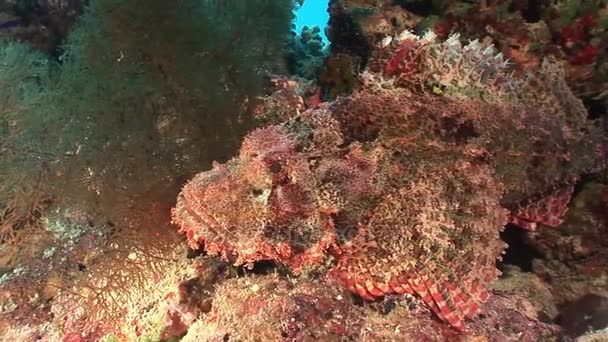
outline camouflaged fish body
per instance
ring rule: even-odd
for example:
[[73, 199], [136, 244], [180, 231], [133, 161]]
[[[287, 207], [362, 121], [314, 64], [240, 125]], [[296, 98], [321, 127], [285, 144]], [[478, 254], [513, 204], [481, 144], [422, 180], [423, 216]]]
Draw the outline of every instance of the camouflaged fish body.
[[474, 318], [489, 295], [486, 287], [500, 275], [494, 264], [506, 248], [498, 234], [509, 221], [531, 230], [539, 224], [557, 226], [566, 209], [574, 180], [597, 165], [595, 152], [601, 141], [599, 130], [587, 120], [584, 108], [568, 89], [558, 68], [547, 62], [539, 74], [516, 78], [506, 73], [504, 62], [475, 42], [463, 47], [453, 39], [439, 44], [433, 36], [417, 37], [405, 34], [378, 52], [361, 78], [361, 87], [353, 95], [308, 111], [292, 119], [254, 131], [245, 138], [237, 158], [198, 175], [184, 187], [173, 213], [173, 220], [186, 233], [191, 247], [203, 247], [211, 254], [218, 254], [238, 265], [269, 259], [289, 267], [296, 274], [324, 263], [329, 253], [336, 258], [326, 278], [336, 281], [369, 301], [389, 293], [408, 293], [420, 296], [437, 316], [459, 330], [467, 318]]

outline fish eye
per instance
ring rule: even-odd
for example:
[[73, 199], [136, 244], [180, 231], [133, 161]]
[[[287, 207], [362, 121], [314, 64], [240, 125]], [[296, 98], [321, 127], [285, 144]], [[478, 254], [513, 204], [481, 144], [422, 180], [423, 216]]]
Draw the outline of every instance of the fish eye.
[[252, 195], [256, 197], [258, 197], [262, 195], [263, 194], [263, 190], [258, 188], [253, 188], [251, 191]]
[[281, 172], [282, 168], [281, 164], [277, 161], [274, 161], [270, 166], [270, 172], [274, 173], [275, 174]]

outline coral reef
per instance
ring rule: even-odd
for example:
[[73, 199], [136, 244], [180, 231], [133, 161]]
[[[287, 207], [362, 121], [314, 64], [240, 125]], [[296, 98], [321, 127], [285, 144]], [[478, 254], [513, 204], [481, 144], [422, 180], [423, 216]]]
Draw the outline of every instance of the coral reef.
[[[12, 33], [0, 29], [0, 145], [0, 336], [20, 332], [48, 340], [96, 341], [109, 332], [124, 334], [127, 341], [137, 340], [133, 320], [142, 320], [163, 301], [163, 297], [179, 278], [188, 252], [170, 222], [170, 209], [182, 183], [214, 160], [227, 158], [253, 120], [247, 102], [261, 95], [265, 74], [284, 70], [284, 51], [293, 15], [291, 1], [234, 2], [227, 4], [210, 1], [137, 1], [91, 0], [57, 53], [43, 54], [29, 38], [16, 42]], [[46, 9], [60, 11], [70, 1], [18, 1], [23, 4], [47, 3]], [[14, 339], [21, 341], [36, 340], [28, 337]]]
[[270, 83], [268, 91], [269, 95], [257, 97], [255, 108], [253, 111], [253, 116], [256, 126], [263, 126], [278, 123], [288, 119], [295, 113], [299, 113], [305, 109], [306, 104], [301, 95], [305, 91], [300, 83], [292, 79], [286, 77], [275, 75], [270, 76]]
[[0, 0], [0, 36], [11, 40], [0, 41], [0, 336], [5, 340], [82, 342], [223, 341], [558, 341], [600, 341], [606, 338], [608, 285], [608, 178], [606, 16], [606, 1], [514, 1], [330, 0], [330, 46], [324, 46], [316, 27], [289, 34], [295, 0], [233, 1], [90, 0], [83, 12], [81, 0]]
[[[447, 335], [440, 323], [432, 320], [428, 311], [414, 297], [388, 298], [377, 307], [354, 303], [344, 290], [330, 284], [322, 284], [306, 278], [290, 279], [274, 275], [258, 276], [254, 275], [225, 281], [215, 292], [212, 301], [213, 309], [193, 323], [182, 341], [216, 341], [220, 340], [253, 341], [259, 340], [276, 341], [307, 341], [317, 340], [330, 341], [355, 340], [392, 341], [396, 340], [415, 341], [431, 341], [454, 340], [468, 341], [485, 340], [555, 340], [558, 334], [555, 326], [539, 322], [526, 299], [512, 295], [498, 294], [486, 304], [487, 316], [469, 327], [466, 336]], [[509, 326], [500, 326], [507, 322]]]
[[311, 280], [299, 280], [293, 281], [275, 276], [265, 276], [261, 277], [245, 277], [228, 281], [215, 291], [212, 311], [201, 317], [189, 331], [183, 341], [214, 341], [224, 339], [242, 341], [257, 339], [269, 341], [296, 341], [310, 339], [330, 340], [342, 337], [354, 337], [358, 334], [353, 329], [360, 328], [364, 310], [350, 304], [345, 293], [338, 288], [323, 286]]
[[555, 322], [559, 314], [559, 309], [555, 298], [558, 294], [554, 290], [551, 285], [544, 282], [542, 278], [532, 273], [523, 271], [518, 267], [506, 264], [503, 268], [503, 273], [499, 281], [491, 285], [491, 289], [493, 293], [515, 293], [523, 298], [526, 298], [532, 305], [530, 306], [536, 310], [535, 316], [545, 322]]
[[587, 339], [596, 335], [598, 339], [602, 336], [600, 330], [608, 327], [608, 297], [588, 294], [571, 303], [563, 308], [560, 314], [560, 321], [564, 329], [566, 338], [574, 338], [580, 336], [583, 340], [585, 335], [588, 333]]
[[357, 87], [357, 67], [358, 63], [357, 60], [349, 55], [343, 54], [338, 54], [327, 59], [319, 76], [319, 84], [325, 89], [325, 97], [334, 98], [338, 96], [351, 93]]
[[186, 234], [190, 245], [223, 257], [236, 265], [251, 265], [257, 261], [270, 260], [286, 266], [292, 273], [324, 273], [330, 263], [326, 276], [367, 300], [393, 293], [418, 295], [441, 320], [462, 331], [466, 318], [474, 318], [490, 296], [487, 287], [499, 276], [494, 264], [505, 248], [498, 234], [508, 220], [530, 230], [538, 223], [557, 226], [564, 214], [573, 182], [583, 173], [603, 167], [597, 160], [602, 140], [600, 128], [588, 121], [584, 107], [568, 88], [559, 69], [546, 60], [539, 73], [520, 77], [508, 74], [504, 61], [490, 48], [475, 41], [463, 47], [455, 35], [441, 43], [432, 32], [420, 38], [405, 31], [387, 43], [371, 57], [368, 69], [362, 73], [360, 89], [343, 100], [305, 112], [286, 122], [253, 131], [245, 139], [237, 157], [195, 177], [183, 188], [172, 218]]
[[585, 102], [606, 108], [607, 76], [606, 52], [608, 35], [608, 9], [605, 1], [526, 1], [512, 0], [467, 2], [463, 1], [433, 1], [385, 0], [379, 1], [335, 0], [330, 5], [332, 16], [329, 29], [333, 53], [347, 53], [360, 57], [362, 65], [366, 64], [376, 45], [405, 29], [411, 29], [421, 35], [430, 29], [444, 39], [456, 31], [469, 40], [477, 39], [487, 44], [494, 45], [521, 72], [538, 67], [546, 56], [552, 56], [564, 67], [567, 81], [576, 95], [585, 97]]
[[607, 232], [606, 209], [606, 204], [603, 194], [606, 190], [606, 185], [599, 180], [585, 182], [577, 194], [568, 213], [565, 217], [565, 222], [557, 229], [541, 229], [526, 236], [526, 243], [538, 253], [540, 257], [533, 260], [532, 265], [532, 271], [539, 276], [552, 287], [556, 297], [556, 303], [560, 305], [567, 305], [590, 293], [604, 295], [608, 295], [608, 274], [606, 269], [608, 257], [605, 236]]
[[413, 29], [423, 18], [404, 9], [396, 1], [388, 0], [371, 1], [331, 0], [329, 10], [331, 15], [328, 30], [328, 36], [332, 43], [332, 54], [345, 54], [357, 57], [362, 65], [366, 63], [377, 42], [388, 36], [393, 36], [407, 29]]

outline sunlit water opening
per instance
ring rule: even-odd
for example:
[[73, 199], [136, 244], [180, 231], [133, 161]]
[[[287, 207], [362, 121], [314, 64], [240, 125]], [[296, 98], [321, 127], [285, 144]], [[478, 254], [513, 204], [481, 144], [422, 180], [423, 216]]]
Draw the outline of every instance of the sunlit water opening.
[[303, 4], [296, 12], [296, 20], [295, 18], [296, 32], [299, 34], [304, 26], [312, 27], [315, 26], [319, 26], [321, 33], [321, 35], [325, 43], [329, 43], [328, 39], [325, 33], [329, 18], [328, 7], [328, 0], [304, 0]]

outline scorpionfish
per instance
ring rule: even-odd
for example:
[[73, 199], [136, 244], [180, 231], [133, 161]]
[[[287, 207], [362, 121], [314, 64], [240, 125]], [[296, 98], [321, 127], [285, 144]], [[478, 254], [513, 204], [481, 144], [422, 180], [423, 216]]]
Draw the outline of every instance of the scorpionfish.
[[474, 319], [490, 295], [488, 287], [500, 274], [495, 265], [507, 247], [498, 234], [510, 223], [532, 231], [540, 226], [556, 227], [562, 222], [574, 185], [580, 175], [600, 168], [605, 141], [596, 122], [590, 121], [584, 107], [568, 88], [562, 70], [548, 59], [537, 72], [514, 74], [500, 54], [476, 41], [463, 45], [456, 34], [442, 42], [431, 32], [421, 37], [405, 32], [378, 47], [364, 71], [359, 74], [360, 85], [354, 93], [295, 114], [287, 120], [256, 129], [246, 136], [236, 157], [197, 175], [183, 187], [173, 211], [173, 221], [185, 233], [191, 248], [204, 248], [208, 254], [220, 256], [237, 265], [249, 265], [265, 259], [287, 267], [294, 275], [316, 269], [324, 281], [338, 283], [368, 301], [391, 293], [417, 295], [439, 319], [462, 331], [467, 319]]

